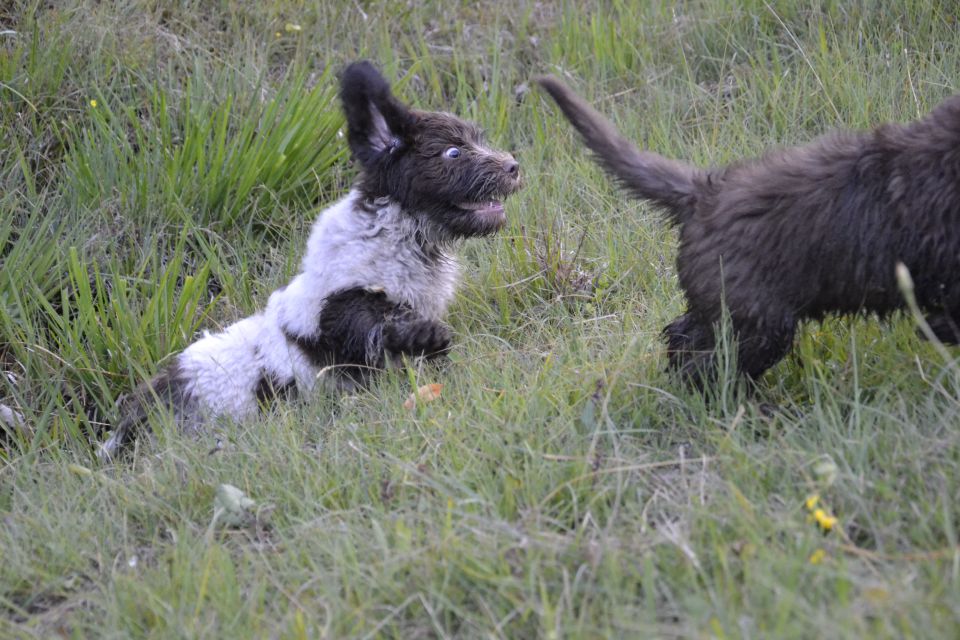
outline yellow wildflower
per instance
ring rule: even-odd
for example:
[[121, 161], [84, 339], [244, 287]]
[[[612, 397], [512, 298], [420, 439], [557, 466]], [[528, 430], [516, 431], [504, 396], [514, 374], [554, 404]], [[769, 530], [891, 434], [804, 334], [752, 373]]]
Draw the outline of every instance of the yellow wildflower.
[[837, 524], [838, 520], [835, 516], [830, 516], [822, 509], [817, 509], [812, 513], [815, 520], [824, 531], [830, 531]]
[[282, 33], [278, 31], [274, 33], [276, 38], [280, 38], [282, 34], [280, 34]]
[[98, 104], [97, 100], [95, 99], [91, 99], [89, 102], [90, 106], [93, 108], [97, 108]]
[[806, 509], [809, 511], [813, 511], [816, 507], [818, 503], [820, 498], [818, 494], [812, 494], [806, 498], [805, 503]]
[[814, 565], [819, 564], [825, 559], [826, 555], [825, 550], [821, 548], [814, 551], [809, 558], [809, 562]]

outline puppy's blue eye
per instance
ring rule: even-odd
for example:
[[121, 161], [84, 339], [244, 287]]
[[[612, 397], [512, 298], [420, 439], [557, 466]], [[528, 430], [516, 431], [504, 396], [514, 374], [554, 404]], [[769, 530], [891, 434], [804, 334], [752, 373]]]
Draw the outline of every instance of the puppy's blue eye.
[[444, 153], [445, 157], [453, 159], [457, 158], [461, 155], [461, 151], [455, 147], [451, 147], [446, 149]]

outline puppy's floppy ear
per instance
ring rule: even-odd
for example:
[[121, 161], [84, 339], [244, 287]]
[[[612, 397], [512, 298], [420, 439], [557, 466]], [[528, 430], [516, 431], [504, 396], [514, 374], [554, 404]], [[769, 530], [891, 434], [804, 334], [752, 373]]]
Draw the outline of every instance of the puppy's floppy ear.
[[389, 84], [369, 61], [351, 63], [342, 73], [340, 95], [348, 125], [348, 140], [353, 155], [363, 166], [367, 167], [401, 148], [412, 134], [415, 119], [411, 111], [392, 95]]

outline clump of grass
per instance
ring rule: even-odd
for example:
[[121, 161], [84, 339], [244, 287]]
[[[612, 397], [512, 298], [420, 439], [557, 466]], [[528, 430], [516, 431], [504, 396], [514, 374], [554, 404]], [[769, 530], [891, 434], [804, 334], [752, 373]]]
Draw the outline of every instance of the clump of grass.
[[187, 215], [195, 224], [224, 229], [237, 223], [279, 225], [281, 220], [259, 220], [255, 217], [276, 209], [276, 205], [309, 206], [330, 188], [330, 169], [342, 155], [344, 147], [335, 143], [343, 118], [334, 104], [335, 88], [329, 71], [316, 78], [310, 88], [305, 75], [288, 79], [270, 98], [264, 97], [267, 87], [242, 94], [226, 93], [214, 101], [209, 98], [210, 86], [194, 74], [176, 105], [170, 104], [171, 94], [154, 86], [143, 103], [125, 103], [123, 95], [101, 93], [89, 101], [88, 119], [72, 131], [75, 142], [66, 160], [76, 207], [88, 208], [117, 192], [123, 209], [146, 216], [152, 208], [165, 209], [164, 203], [177, 202], [176, 215]]
[[[118, 391], [149, 375], [151, 368], [171, 351], [180, 349], [190, 341], [203, 316], [201, 310], [209, 301], [206, 287], [210, 268], [205, 264], [195, 273], [185, 274], [185, 237], [184, 233], [171, 254], [156, 253], [134, 273], [102, 272], [97, 265], [84, 263], [76, 247], [71, 247], [65, 259], [65, 277], [60, 290], [51, 294], [42, 290], [47, 281], [21, 274], [14, 282], [10, 273], [3, 289], [9, 297], [0, 312], [0, 327], [6, 339], [4, 349], [9, 367], [16, 365], [18, 385], [7, 388], [33, 427], [30, 434], [40, 442], [56, 442], [72, 436], [83, 442], [98, 435], [99, 423], [110, 416], [109, 409]], [[50, 399], [68, 411], [51, 424], [41, 418]], [[55, 261], [50, 267], [61, 268]]]
[[[343, 120], [335, 104], [335, 83], [330, 71], [316, 75], [293, 71], [274, 88], [267, 85], [241, 92], [209, 79], [201, 67], [180, 92], [142, 83], [135, 75], [88, 93], [81, 111], [59, 124], [57, 137], [65, 150], [61, 156], [43, 156], [44, 174], [58, 176], [55, 184], [42, 183], [14, 133], [14, 154], [4, 160], [4, 174], [24, 198], [8, 197], [2, 205], [12, 213], [0, 222], [0, 246], [4, 246], [4, 268], [0, 286], [2, 340], [0, 347], [6, 377], [0, 398], [26, 415], [34, 442], [58, 442], [68, 435], [85, 442], [97, 436], [117, 394], [148, 375], [166, 355], [187, 345], [220, 290], [236, 291], [220, 246], [246, 237], [289, 236], [291, 211], [310, 211], [339, 181], [334, 167], [345, 151], [337, 136]], [[32, 53], [15, 50], [7, 71], [64, 83], [67, 74], [61, 68], [43, 69], [35, 61], [36, 49]], [[21, 96], [36, 113], [35, 126], [50, 116]], [[46, 412], [51, 403], [61, 408], [52, 420]]]

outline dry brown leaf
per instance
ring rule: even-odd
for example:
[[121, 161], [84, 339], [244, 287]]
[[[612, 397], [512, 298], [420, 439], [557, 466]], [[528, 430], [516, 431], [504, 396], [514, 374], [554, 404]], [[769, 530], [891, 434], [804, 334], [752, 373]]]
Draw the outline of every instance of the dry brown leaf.
[[403, 406], [410, 411], [415, 407], [418, 400], [425, 403], [433, 401], [440, 397], [443, 384], [437, 383], [431, 383], [418, 388], [416, 392], [409, 395]]

